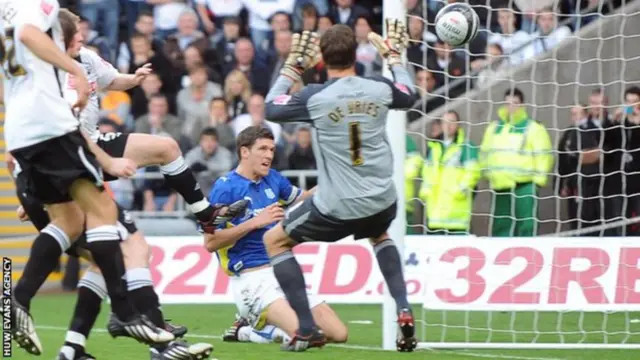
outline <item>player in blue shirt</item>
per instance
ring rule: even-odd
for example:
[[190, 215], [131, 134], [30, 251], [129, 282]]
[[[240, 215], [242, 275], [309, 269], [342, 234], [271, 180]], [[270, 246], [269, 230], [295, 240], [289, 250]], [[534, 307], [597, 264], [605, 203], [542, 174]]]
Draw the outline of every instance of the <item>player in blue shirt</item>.
[[[267, 325], [271, 325], [283, 331], [288, 337], [294, 336], [298, 326], [297, 317], [287, 301], [273, 273], [263, 241], [263, 234], [286, 216], [283, 207], [309, 196], [310, 192], [304, 192], [294, 186], [282, 175], [271, 168], [275, 150], [274, 137], [270, 130], [259, 127], [248, 127], [237, 136], [237, 149], [240, 160], [238, 167], [216, 181], [209, 197], [211, 203], [230, 204], [243, 199], [250, 201], [245, 214], [221, 226], [214, 234], [205, 234], [205, 245], [208, 251], [216, 253], [222, 266], [231, 278], [231, 285], [240, 318], [225, 336], [225, 341], [244, 341], [265, 342], [263, 336], [253, 330], [262, 330]], [[310, 308], [319, 326], [331, 342], [344, 342], [347, 338], [347, 328], [329, 306], [312, 295], [308, 295]]]

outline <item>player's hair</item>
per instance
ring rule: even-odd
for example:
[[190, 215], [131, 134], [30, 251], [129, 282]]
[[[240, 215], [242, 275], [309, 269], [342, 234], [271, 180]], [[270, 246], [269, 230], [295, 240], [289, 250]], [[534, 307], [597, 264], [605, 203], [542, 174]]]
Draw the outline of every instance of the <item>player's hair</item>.
[[250, 126], [239, 133], [236, 140], [236, 145], [238, 158], [241, 159], [241, 150], [243, 147], [250, 148], [260, 139], [266, 139], [275, 140], [275, 137], [270, 129], [258, 126]]
[[62, 32], [64, 41], [65, 49], [68, 49], [74, 37], [78, 31], [77, 26], [80, 21], [80, 17], [69, 10], [65, 8], [61, 8], [59, 11], [58, 17]]
[[218, 140], [218, 132], [216, 128], [212, 127], [207, 127], [203, 129], [200, 135], [200, 139], [201, 138], [205, 136], [211, 136]]
[[356, 50], [358, 46], [354, 33], [351, 28], [342, 24], [331, 26], [323, 35], [320, 41], [320, 45], [323, 61], [329, 69], [343, 70], [354, 66], [356, 61]]
[[513, 96], [519, 98], [520, 102], [523, 103], [524, 103], [524, 96], [523, 92], [520, 89], [516, 88], [512, 88], [514, 89], [509, 89], [505, 91], [504, 96], [504, 98], [511, 96]]

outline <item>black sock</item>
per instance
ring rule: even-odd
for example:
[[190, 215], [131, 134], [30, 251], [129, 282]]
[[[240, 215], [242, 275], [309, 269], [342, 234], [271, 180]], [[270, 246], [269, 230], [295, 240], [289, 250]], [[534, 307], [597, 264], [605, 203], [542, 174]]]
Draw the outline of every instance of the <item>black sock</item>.
[[71, 347], [77, 355], [85, 352], [85, 345], [91, 331], [99, 315], [102, 301], [107, 295], [106, 285], [101, 275], [88, 270], [78, 284], [78, 294], [73, 316], [65, 340], [65, 346]]
[[147, 286], [132, 290], [128, 290], [132, 301], [138, 312], [144, 314], [159, 328], [164, 328], [165, 324], [164, 317], [160, 307], [159, 299], [153, 287], [151, 286]]
[[191, 170], [184, 162], [183, 157], [178, 157], [177, 159], [168, 164], [161, 166], [160, 170], [164, 176], [166, 182], [169, 186], [180, 194], [188, 204], [190, 209], [196, 216], [199, 220], [205, 222], [211, 220], [214, 214], [213, 209], [209, 204]]
[[135, 309], [131, 303], [129, 303], [127, 295], [127, 286], [125, 278], [125, 269], [122, 252], [120, 247], [119, 234], [115, 225], [106, 225], [86, 231], [87, 241], [87, 248], [91, 253], [96, 264], [100, 269], [104, 278], [111, 302], [112, 310], [121, 321], [130, 321], [136, 313]]
[[[153, 287], [154, 286], [145, 286], [133, 290], [129, 290], [130, 297], [139, 312], [146, 315], [152, 323], [163, 330], [165, 327], [164, 315], [160, 309], [159, 299]], [[168, 344], [155, 344], [150, 346], [161, 354], [167, 347]]]
[[310, 309], [307, 296], [305, 280], [300, 266], [290, 250], [270, 258], [271, 263], [273, 267], [274, 274], [278, 281], [290, 305], [296, 313], [299, 321], [299, 330], [301, 335], [308, 335], [316, 326]]
[[48, 224], [36, 238], [31, 246], [30, 255], [21, 277], [14, 289], [14, 295], [17, 302], [21, 305], [29, 309], [31, 300], [36, 294], [47, 278], [55, 269], [59, 262], [60, 257], [63, 251], [69, 247], [69, 239], [63, 231], [53, 224]]
[[411, 310], [408, 300], [401, 259], [398, 251], [394, 243], [391, 239], [387, 239], [374, 246], [374, 252], [375, 252], [379, 267], [388, 287], [390, 294], [394, 299], [396, 303], [398, 311], [405, 309]]

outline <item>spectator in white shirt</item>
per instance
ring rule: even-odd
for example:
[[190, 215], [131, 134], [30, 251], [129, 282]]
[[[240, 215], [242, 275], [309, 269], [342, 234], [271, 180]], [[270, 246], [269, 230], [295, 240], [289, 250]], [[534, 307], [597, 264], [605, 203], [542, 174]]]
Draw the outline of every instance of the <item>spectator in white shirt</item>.
[[216, 29], [222, 29], [223, 22], [226, 17], [238, 17], [243, 7], [242, 0], [195, 0], [197, 10], [205, 30], [209, 35], [213, 35]]
[[[244, 4], [248, 12], [248, 21], [250, 36], [255, 46], [259, 47], [267, 41], [272, 31], [271, 25], [269, 21], [272, 16], [278, 12], [283, 12], [291, 14], [295, 4], [295, 0], [273, 0], [269, 1], [253, 0], [244, 0]], [[256, 49], [260, 52], [261, 48]]]
[[364, 76], [371, 76], [381, 73], [382, 64], [382, 60], [374, 46], [369, 41], [367, 37], [368, 33], [372, 31], [369, 21], [367, 17], [361, 16], [355, 21], [355, 34], [358, 45], [356, 52], [356, 60], [364, 66], [365, 69]]
[[266, 121], [264, 112], [265, 110], [264, 97], [259, 94], [253, 94], [249, 100], [248, 109], [248, 114], [242, 114], [232, 121], [231, 125], [236, 136], [245, 129], [251, 126], [260, 126], [269, 128], [272, 132], [276, 143], [280, 142], [282, 131], [281, 125], [270, 121]]
[[509, 66], [508, 57], [504, 56], [503, 51], [499, 44], [496, 43], [492, 44], [488, 44], [486, 52], [487, 54], [485, 61], [484, 67], [478, 74], [476, 82], [476, 86], [481, 88], [487, 86], [493, 82], [499, 80], [496, 75], [505, 68]]
[[516, 65], [520, 63], [524, 60], [523, 56], [524, 54], [521, 47], [527, 43], [532, 38], [530, 34], [525, 31], [517, 29], [516, 24], [516, 17], [514, 11], [509, 8], [501, 8], [498, 13], [498, 21], [501, 30], [500, 33], [495, 33], [490, 36], [488, 40], [488, 44], [498, 44], [502, 49], [504, 54], [510, 57], [509, 63]]
[[534, 39], [528, 47], [524, 51], [525, 58], [530, 59], [551, 50], [559, 45], [564, 40], [571, 35], [571, 29], [567, 26], [562, 26], [558, 27], [557, 14], [550, 8], [544, 8], [538, 13], [537, 18], [538, 30], [533, 35]]
[[175, 32], [178, 26], [178, 19], [183, 10], [188, 8], [184, 0], [147, 0], [148, 3], [154, 5], [153, 9], [155, 24], [156, 34], [159, 38], [164, 39]]

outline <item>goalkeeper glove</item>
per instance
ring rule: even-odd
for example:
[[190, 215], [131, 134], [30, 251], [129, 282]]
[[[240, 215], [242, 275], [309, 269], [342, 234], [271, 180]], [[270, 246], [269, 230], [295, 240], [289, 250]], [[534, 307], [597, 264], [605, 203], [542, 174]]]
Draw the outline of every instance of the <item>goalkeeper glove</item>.
[[387, 60], [389, 66], [391, 66], [402, 63], [401, 55], [408, 45], [408, 35], [404, 24], [399, 19], [385, 19], [386, 29], [386, 39], [371, 31], [368, 35], [368, 39], [377, 50], [382, 57]]
[[302, 34], [294, 34], [293, 37], [290, 52], [281, 70], [280, 74], [288, 77], [295, 82], [300, 81], [302, 73], [316, 65], [320, 59], [319, 41], [318, 36], [315, 32], [307, 31], [303, 31]]

